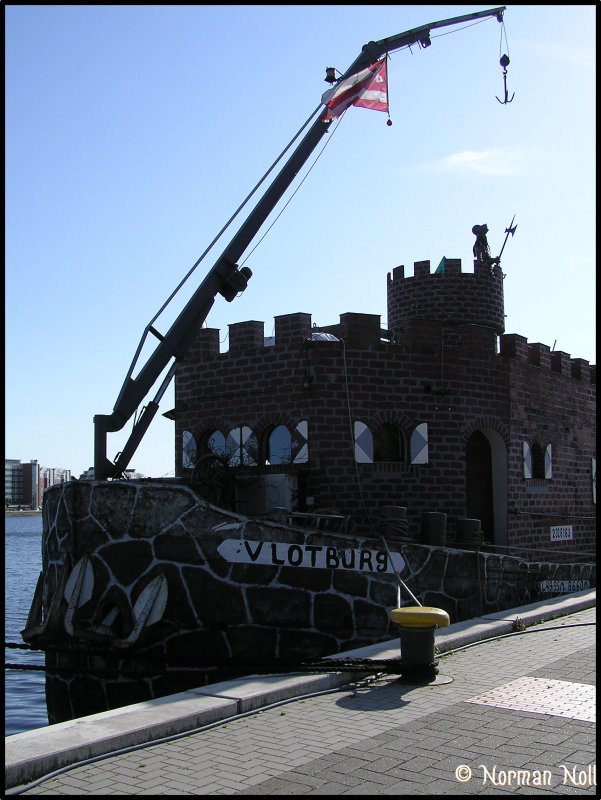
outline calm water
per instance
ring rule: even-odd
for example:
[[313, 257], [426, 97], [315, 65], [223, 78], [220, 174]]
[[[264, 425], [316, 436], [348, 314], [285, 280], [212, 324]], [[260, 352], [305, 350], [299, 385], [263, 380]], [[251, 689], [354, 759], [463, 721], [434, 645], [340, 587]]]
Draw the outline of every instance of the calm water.
[[[22, 643], [20, 632], [25, 626], [41, 565], [42, 519], [40, 515], [5, 516], [5, 642]], [[5, 736], [48, 725], [45, 696], [45, 678], [42, 672], [5, 669]], [[45, 660], [41, 651], [29, 651], [5, 648], [5, 664], [43, 664]]]

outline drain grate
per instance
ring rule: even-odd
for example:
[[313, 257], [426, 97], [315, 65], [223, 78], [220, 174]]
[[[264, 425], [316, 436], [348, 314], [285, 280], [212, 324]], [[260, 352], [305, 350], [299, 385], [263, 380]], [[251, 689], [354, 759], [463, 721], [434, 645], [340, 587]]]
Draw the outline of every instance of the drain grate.
[[467, 702], [503, 708], [565, 717], [594, 723], [596, 719], [595, 686], [571, 682], [541, 678], [523, 677], [489, 691], [476, 697], [468, 699]]

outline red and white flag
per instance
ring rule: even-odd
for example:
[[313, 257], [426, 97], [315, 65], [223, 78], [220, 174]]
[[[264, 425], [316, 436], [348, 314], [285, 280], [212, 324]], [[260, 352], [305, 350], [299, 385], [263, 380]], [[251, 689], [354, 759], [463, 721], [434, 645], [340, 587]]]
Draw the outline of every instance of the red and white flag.
[[388, 112], [387, 67], [385, 57], [379, 61], [340, 82], [337, 86], [327, 91], [321, 98], [327, 109], [322, 119], [328, 121], [339, 117], [350, 105]]

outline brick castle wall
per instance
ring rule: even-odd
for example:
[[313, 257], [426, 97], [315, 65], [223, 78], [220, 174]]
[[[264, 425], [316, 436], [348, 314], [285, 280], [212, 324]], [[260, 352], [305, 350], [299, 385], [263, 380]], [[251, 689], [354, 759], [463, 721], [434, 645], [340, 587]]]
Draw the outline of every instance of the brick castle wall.
[[[200, 443], [203, 435], [217, 429], [225, 433], [239, 426], [250, 426], [262, 448], [275, 425], [284, 424], [292, 430], [301, 420], [309, 423], [309, 461], [285, 469], [299, 476], [299, 509], [305, 511], [307, 498], [314, 498], [314, 508], [331, 508], [368, 524], [384, 505], [406, 506], [410, 526], [416, 532], [423, 511], [444, 511], [450, 522], [466, 515], [466, 446], [471, 433], [484, 430], [501, 442], [506, 451], [507, 473], [504, 502], [509, 546], [550, 547], [555, 550], [594, 549], [594, 515], [589, 462], [595, 451], [595, 367], [514, 334], [504, 334], [503, 276], [498, 268], [475, 268], [475, 273], [462, 273], [459, 259], [447, 259], [443, 273], [430, 274], [430, 262], [417, 262], [414, 277], [404, 278], [404, 267], [398, 267], [388, 279], [389, 328], [383, 331], [379, 315], [348, 313], [321, 331], [336, 335], [338, 341], [315, 341], [309, 313], [275, 316], [275, 344], [266, 347], [263, 322], [248, 321], [229, 326], [229, 351], [220, 353], [218, 329], [202, 329], [176, 376], [176, 465], [182, 466], [182, 431], [191, 431]], [[355, 463], [353, 423], [360, 420], [373, 430], [388, 422], [403, 430], [408, 450], [411, 430], [424, 421], [428, 427], [428, 464], [410, 464], [407, 456], [400, 462]], [[522, 458], [523, 440], [553, 443], [553, 478], [524, 480]], [[575, 539], [550, 543], [549, 526], [572, 524]], [[264, 465], [264, 455], [256, 471], [283, 471]]]
[[[502, 336], [500, 358], [509, 364], [509, 384], [507, 388], [511, 401], [511, 433], [509, 451], [508, 511], [514, 542], [526, 546], [551, 546], [549, 526], [573, 525], [575, 538], [565, 542], [565, 549], [581, 548], [592, 552], [596, 549], [595, 506], [592, 501], [591, 457], [595, 454], [596, 430], [595, 418], [596, 398], [596, 369], [583, 359], [571, 359], [569, 353], [551, 352], [548, 346], [538, 343], [529, 343], [525, 337], [513, 334]], [[550, 481], [543, 478], [523, 479], [522, 441], [535, 439], [543, 443], [552, 443], [553, 471]]]

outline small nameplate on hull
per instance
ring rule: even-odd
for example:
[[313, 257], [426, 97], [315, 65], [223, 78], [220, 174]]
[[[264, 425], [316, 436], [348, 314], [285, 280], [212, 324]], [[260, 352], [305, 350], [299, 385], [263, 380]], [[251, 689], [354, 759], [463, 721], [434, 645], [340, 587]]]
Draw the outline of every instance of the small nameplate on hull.
[[399, 573], [405, 568], [405, 562], [401, 554], [382, 550], [339, 548], [329, 545], [290, 544], [275, 542], [227, 539], [217, 547], [218, 552], [226, 561], [233, 563], [312, 568], [352, 570], [367, 573]]

